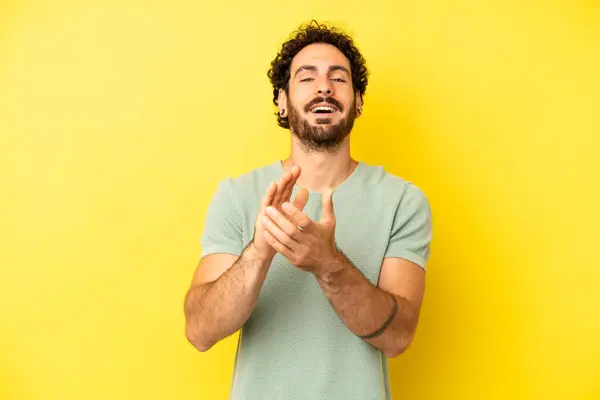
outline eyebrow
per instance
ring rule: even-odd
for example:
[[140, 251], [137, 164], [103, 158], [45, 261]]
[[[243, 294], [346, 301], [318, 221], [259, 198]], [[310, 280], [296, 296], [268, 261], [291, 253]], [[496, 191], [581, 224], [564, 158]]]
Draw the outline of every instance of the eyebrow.
[[[303, 65], [297, 69], [294, 75], [295, 77], [299, 73], [304, 70], [312, 71], [316, 72], [317, 71], [317, 67], [313, 65]], [[329, 67], [329, 72], [331, 72], [339, 70], [345, 72], [349, 75], [350, 75], [350, 71], [345, 67], [341, 65], [333, 65]]]

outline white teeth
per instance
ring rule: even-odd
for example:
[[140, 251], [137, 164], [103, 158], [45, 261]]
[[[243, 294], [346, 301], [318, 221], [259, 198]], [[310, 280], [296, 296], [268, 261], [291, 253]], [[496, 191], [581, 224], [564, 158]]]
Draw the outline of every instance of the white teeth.
[[312, 109], [311, 112], [324, 111], [330, 112], [334, 112], [335, 109], [332, 107], [323, 106], [319, 106]]

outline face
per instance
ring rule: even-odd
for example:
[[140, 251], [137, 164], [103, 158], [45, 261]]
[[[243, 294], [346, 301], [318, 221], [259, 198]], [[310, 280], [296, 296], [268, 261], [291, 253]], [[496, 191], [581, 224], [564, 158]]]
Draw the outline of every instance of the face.
[[280, 105], [286, 104], [288, 117], [292, 133], [297, 137], [307, 150], [318, 151], [332, 151], [337, 149], [351, 131], [356, 117], [356, 108], [360, 103], [360, 95], [354, 93], [349, 61], [335, 46], [319, 43], [309, 45], [302, 49], [293, 59], [290, 70], [289, 94], [286, 96], [284, 91], [280, 91]]

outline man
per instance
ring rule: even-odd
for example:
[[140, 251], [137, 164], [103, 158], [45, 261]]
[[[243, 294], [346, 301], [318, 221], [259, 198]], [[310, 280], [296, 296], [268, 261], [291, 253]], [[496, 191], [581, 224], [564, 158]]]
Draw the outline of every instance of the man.
[[430, 207], [425, 195], [417, 186], [376, 167], [351, 159], [349, 137], [355, 118], [361, 115], [367, 82], [367, 71], [364, 60], [349, 37], [337, 29], [309, 23], [285, 44], [271, 65], [269, 77], [273, 85], [279, 125], [291, 130], [291, 153], [288, 158], [256, 169], [236, 178], [221, 181], [209, 207], [202, 239], [202, 256], [185, 300], [186, 337], [198, 350], [204, 351], [241, 328], [230, 399], [374, 400], [391, 399], [386, 360], [404, 352], [414, 337], [424, 290], [425, 272], [432, 232]]

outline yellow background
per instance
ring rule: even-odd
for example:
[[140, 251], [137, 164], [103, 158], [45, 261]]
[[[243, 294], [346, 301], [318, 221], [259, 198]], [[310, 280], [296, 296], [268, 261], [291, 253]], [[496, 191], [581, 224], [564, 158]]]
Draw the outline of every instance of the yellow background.
[[352, 135], [353, 156], [416, 182], [427, 193], [434, 211], [435, 235], [421, 322], [412, 348], [391, 363], [393, 390], [397, 399], [600, 399], [600, 164], [600, 4], [596, 1], [357, 1], [305, 2], [100, 1], [0, 1], [0, 168], [1, 174], [0, 399], [227, 399], [236, 338], [232, 336], [206, 353], [198, 353], [185, 340], [182, 303], [200, 252], [200, 238], [206, 208], [219, 180], [287, 156], [290, 133], [275, 126], [267, 68], [287, 35], [301, 23], [314, 18], [341, 24], [354, 36], [371, 70], [364, 111]]

